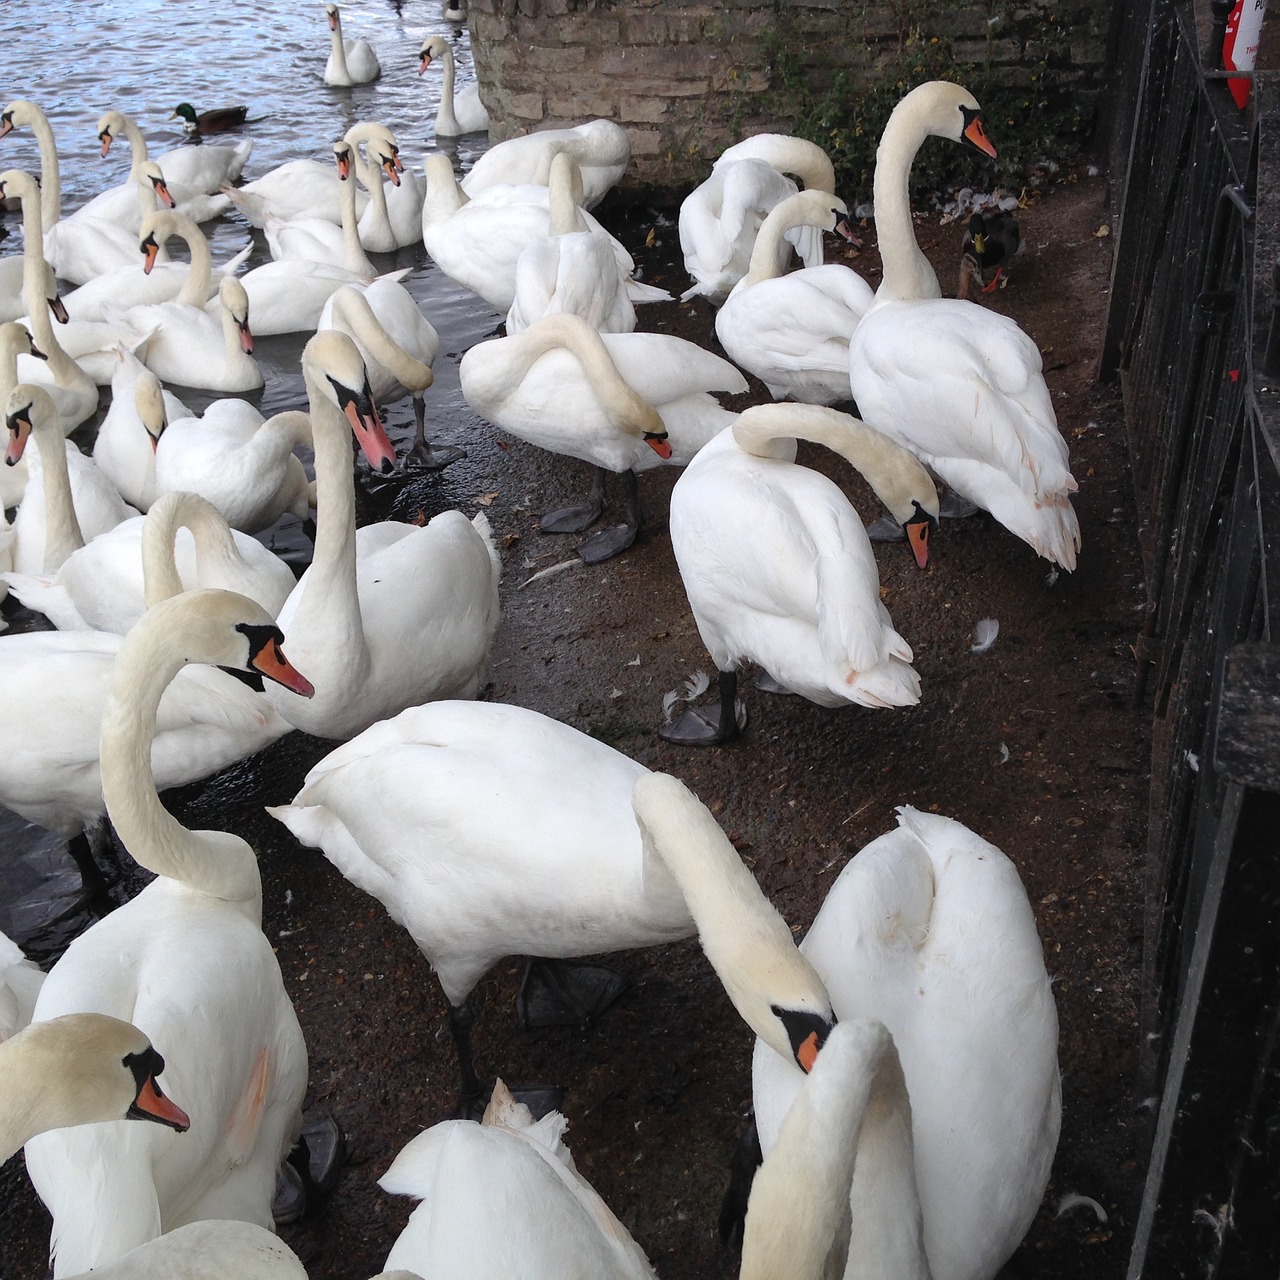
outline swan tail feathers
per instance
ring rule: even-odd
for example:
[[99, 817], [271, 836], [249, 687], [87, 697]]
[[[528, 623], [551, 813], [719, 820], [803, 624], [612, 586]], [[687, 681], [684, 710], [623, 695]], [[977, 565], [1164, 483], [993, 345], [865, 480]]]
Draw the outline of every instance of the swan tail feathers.
[[0, 580], [7, 584], [10, 592], [24, 607], [43, 614], [60, 630], [87, 630], [87, 624], [80, 614], [66, 588], [51, 577], [13, 572], [0, 573]]
[[484, 542], [493, 570], [495, 582], [500, 581], [502, 569], [502, 563], [490, 523], [485, 513], [481, 511], [473, 517], [471, 523]]
[[674, 297], [669, 291], [628, 278], [626, 282], [626, 291], [628, 299], [633, 303], [644, 303], [674, 301]]
[[224, 275], [234, 275], [248, 259], [252, 252], [254, 245], [250, 239], [240, 251], [219, 266], [215, 268], [215, 274], [219, 272]]

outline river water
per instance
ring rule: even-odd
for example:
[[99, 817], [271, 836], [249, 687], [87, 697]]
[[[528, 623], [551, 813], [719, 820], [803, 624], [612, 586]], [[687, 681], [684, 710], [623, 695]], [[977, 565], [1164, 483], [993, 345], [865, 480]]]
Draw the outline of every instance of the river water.
[[[439, 0], [343, 0], [343, 36], [368, 39], [380, 59], [383, 75], [372, 84], [347, 88], [327, 87], [322, 78], [331, 40], [322, 3], [261, 4], [255, 0], [220, 0], [215, 6], [191, 0], [13, 0], [0, 8], [0, 34], [10, 75], [0, 95], [31, 100], [49, 116], [58, 146], [64, 212], [71, 212], [98, 191], [126, 180], [130, 156], [127, 144], [119, 141], [103, 159], [96, 133], [100, 114], [115, 108], [132, 117], [147, 135], [151, 157], [185, 143], [180, 121], [169, 118], [177, 102], [190, 101], [198, 111], [245, 102], [255, 123], [210, 139], [211, 145], [234, 144], [247, 135], [255, 144], [242, 178], [248, 182], [290, 159], [306, 157], [331, 163], [333, 142], [358, 120], [377, 119], [395, 131], [404, 163], [421, 173], [423, 153], [436, 148], [434, 118], [443, 74], [435, 67], [419, 77], [417, 52], [423, 39], [439, 33], [451, 37], [461, 82], [473, 74], [467, 30], [443, 19]], [[433, 439], [465, 447], [469, 457], [439, 474], [396, 477], [390, 507], [396, 518], [470, 503], [483, 489], [494, 451], [490, 433], [469, 411], [458, 388], [457, 364], [465, 349], [492, 333], [502, 318], [434, 267], [420, 243], [393, 255], [371, 255], [378, 269], [413, 268], [404, 281], [442, 337], [435, 382], [428, 394], [428, 427]], [[85, 922], [82, 917], [49, 927], [77, 890], [78, 876], [59, 839], [0, 808], [0, 928], [44, 961], [56, 955]], [[298, 359], [307, 334], [258, 339], [255, 354], [266, 377], [263, 392], [250, 396], [266, 414], [307, 405]], [[255, 241], [248, 268], [270, 260], [262, 235], [236, 215], [202, 224], [218, 263]], [[310, 551], [299, 524], [289, 516], [261, 537], [300, 571]], [[39, 172], [39, 151], [30, 130], [19, 129], [0, 141], [0, 167]], [[462, 174], [489, 143], [484, 134], [442, 144]], [[408, 400], [385, 410], [389, 433], [402, 451], [413, 435]], [[13, 631], [46, 625], [9, 599], [2, 607]], [[8, 212], [2, 253], [21, 252], [20, 218]], [[86, 450], [110, 394], [105, 387], [102, 408], [74, 438]], [[214, 397], [182, 390], [182, 397], [197, 413]]]

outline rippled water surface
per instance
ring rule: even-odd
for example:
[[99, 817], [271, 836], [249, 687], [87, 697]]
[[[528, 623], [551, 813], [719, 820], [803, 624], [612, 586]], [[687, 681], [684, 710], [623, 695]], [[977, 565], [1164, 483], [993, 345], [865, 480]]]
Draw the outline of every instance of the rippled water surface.
[[[442, 77], [434, 67], [420, 78], [416, 53], [423, 39], [436, 33], [452, 37], [461, 80], [472, 74], [467, 31], [443, 20], [439, 0], [346, 0], [342, 6], [344, 37], [369, 39], [384, 69], [376, 83], [350, 88], [328, 87], [321, 79], [331, 43], [323, 4], [316, 0], [272, 4], [242, 0], [115, 0], [111, 5], [90, 0], [12, 0], [0, 7], [0, 37], [10, 74], [0, 99], [31, 99], [48, 115], [58, 144], [64, 213], [77, 208], [96, 192], [126, 180], [130, 159], [128, 146], [117, 143], [103, 159], [95, 127], [103, 111], [116, 108], [133, 117], [146, 134], [153, 159], [185, 141], [179, 121], [170, 119], [174, 105], [188, 100], [200, 111], [244, 102], [256, 123], [210, 140], [212, 146], [252, 137], [254, 146], [242, 178], [248, 182], [289, 159], [307, 157], [331, 163], [333, 142], [358, 120], [377, 119], [394, 129], [405, 164], [421, 171], [422, 153], [435, 148], [434, 117]], [[469, 457], [439, 475], [398, 478], [392, 510], [396, 517], [472, 504], [493, 461], [495, 442], [467, 408], [458, 389], [457, 367], [462, 351], [493, 332], [501, 317], [434, 268], [420, 245], [373, 259], [380, 268], [413, 267], [405, 282], [441, 335], [442, 346], [427, 404], [432, 437], [467, 448]], [[50, 908], [75, 890], [76, 874], [57, 839], [0, 808], [0, 929], [46, 953], [59, 945], [41, 926]], [[256, 351], [267, 385], [255, 399], [265, 413], [306, 405], [298, 358], [306, 335], [260, 339]], [[261, 235], [236, 216], [203, 224], [218, 263], [255, 240], [249, 268], [270, 260]], [[39, 173], [39, 151], [25, 127], [0, 140], [0, 165]], [[297, 522], [288, 517], [262, 538], [299, 568], [310, 551]], [[402, 448], [412, 437], [412, 413], [406, 400], [386, 411], [391, 436]], [[444, 146], [463, 173], [488, 144], [483, 134]], [[20, 218], [10, 211], [0, 254], [21, 252]], [[16, 615], [11, 601], [5, 607], [15, 630], [43, 622]], [[184, 392], [182, 398], [198, 412], [213, 397]], [[74, 438], [88, 448], [96, 418]]]

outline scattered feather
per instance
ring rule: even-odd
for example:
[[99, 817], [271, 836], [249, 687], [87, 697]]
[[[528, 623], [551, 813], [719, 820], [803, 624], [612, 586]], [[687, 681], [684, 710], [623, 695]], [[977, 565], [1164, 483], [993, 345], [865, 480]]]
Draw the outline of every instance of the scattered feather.
[[634, 658], [628, 661], [625, 665], [632, 667], [639, 667], [641, 663], [641, 659], [638, 653]]
[[1052, 566], [1045, 580], [1047, 586], [1051, 587], [1055, 585], [1059, 577], [1059, 570], [1056, 566]]
[[615, 687], [610, 694], [611, 699], [617, 699], [623, 696], [623, 691], [620, 689]]
[[1062, 1196], [1055, 1217], [1060, 1218], [1079, 1207], [1086, 1207], [1092, 1210], [1100, 1224], [1105, 1224], [1108, 1220], [1108, 1215], [1098, 1201], [1085, 1195], [1073, 1192]]
[[1199, 755], [1189, 750], [1186, 753], [1186, 762], [1193, 773], [1198, 773], [1199, 769]]
[[674, 689], [663, 694], [662, 703], [665, 721], [669, 724], [673, 717], [673, 710], [677, 702], [681, 701], [681, 695]]
[[556, 575], [569, 569], [582, 566], [585, 562], [578, 556], [568, 560], [560, 562], [536, 573], [521, 583], [519, 589], [523, 589], [535, 582]]
[[984, 653], [990, 650], [995, 644], [999, 631], [999, 624], [996, 619], [986, 618], [976, 623], [974, 641], [969, 650], [974, 653]]
[[1006, 744], [1002, 743], [1000, 745], [1000, 763], [1007, 763], [1010, 757], [1010, 753]]
[[703, 695], [710, 687], [710, 678], [704, 671], [698, 671], [686, 679], [684, 687], [684, 699], [691, 702]]

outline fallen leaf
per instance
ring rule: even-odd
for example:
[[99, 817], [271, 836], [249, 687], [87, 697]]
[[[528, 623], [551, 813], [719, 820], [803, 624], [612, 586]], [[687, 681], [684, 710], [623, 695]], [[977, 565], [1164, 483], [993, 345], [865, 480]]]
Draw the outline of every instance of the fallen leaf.
[[484, 507], [490, 506], [493, 502], [499, 496], [498, 492], [489, 492], [477, 496], [474, 500], [477, 505]]
[[1103, 223], [1092, 233], [1095, 238], [1104, 238], [1110, 236], [1111, 232], [1109, 224]]

